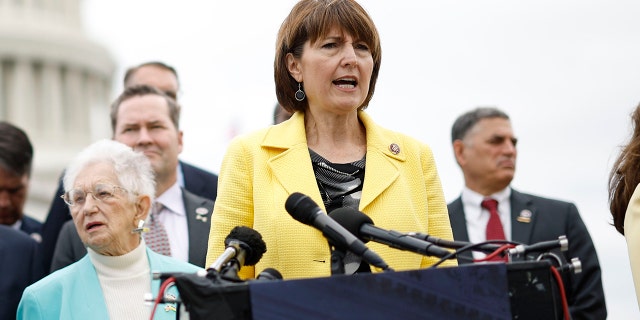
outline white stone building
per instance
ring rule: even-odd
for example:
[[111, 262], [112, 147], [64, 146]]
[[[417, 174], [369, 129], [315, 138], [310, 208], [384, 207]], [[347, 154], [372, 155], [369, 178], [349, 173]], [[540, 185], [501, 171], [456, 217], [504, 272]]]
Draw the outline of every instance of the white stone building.
[[115, 61], [105, 47], [91, 41], [83, 29], [80, 13], [80, 0], [0, 0], [0, 120], [9, 121], [26, 131], [33, 143], [35, 156], [26, 213], [41, 220], [45, 218], [60, 175], [64, 167], [75, 154], [92, 141], [110, 135], [108, 108], [115, 69]]

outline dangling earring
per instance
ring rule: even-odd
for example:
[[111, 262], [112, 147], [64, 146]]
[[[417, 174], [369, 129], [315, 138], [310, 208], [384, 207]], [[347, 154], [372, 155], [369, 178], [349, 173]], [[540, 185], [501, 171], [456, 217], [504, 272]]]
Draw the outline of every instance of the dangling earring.
[[295, 92], [295, 99], [300, 102], [304, 100], [306, 96], [305, 92], [301, 90], [301, 84], [299, 81], [298, 85], [299, 89]]
[[140, 221], [139, 219], [138, 227], [133, 229], [132, 232], [133, 233], [139, 233], [141, 236], [143, 232], [144, 233], [149, 232], [149, 228], [148, 227], [144, 227], [145, 222], [146, 221], [141, 219]]

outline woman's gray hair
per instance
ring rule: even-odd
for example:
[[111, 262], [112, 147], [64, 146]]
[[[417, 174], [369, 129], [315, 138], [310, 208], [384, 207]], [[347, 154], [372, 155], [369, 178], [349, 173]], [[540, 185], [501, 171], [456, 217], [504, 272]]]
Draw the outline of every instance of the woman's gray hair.
[[154, 174], [150, 162], [146, 156], [119, 142], [113, 140], [103, 139], [94, 143], [82, 150], [70, 164], [65, 171], [63, 181], [65, 193], [72, 189], [80, 171], [90, 165], [100, 163], [104, 163], [112, 165], [121, 187], [125, 188], [133, 194], [149, 196], [152, 202], [155, 196], [155, 183]]

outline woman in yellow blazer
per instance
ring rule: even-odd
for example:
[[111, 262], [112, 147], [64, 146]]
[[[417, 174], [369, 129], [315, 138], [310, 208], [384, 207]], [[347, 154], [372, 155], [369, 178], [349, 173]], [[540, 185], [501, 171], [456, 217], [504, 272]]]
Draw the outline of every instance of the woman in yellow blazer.
[[[276, 93], [280, 104], [289, 112], [295, 112], [290, 119], [278, 125], [236, 138], [231, 144], [223, 161], [219, 177], [218, 194], [212, 217], [207, 265], [211, 264], [224, 250], [224, 240], [232, 228], [239, 225], [249, 226], [260, 232], [267, 246], [267, 251], [255, 267], [243, 267], [240, 272], [241, 278], [253, 278], [261, 269], [274, 268], [281, 272], [284, 279], [327, 276], [331, 274], [331, 252], [327, 241], [320, 231], [296, 221], [285, 209], [284, 204], [291, 193], [299, 192], [309, 196], [326, 212], [345, 206], [360, 210], [369, 216], [378, 227], [404, 232], [416, 231], [451, 240], [452, 235], [444, 196], [432, 153], [428, 146], [410, 137], [380, 127], [364, 112], [373, 94], [381, 60], [380, 40], [374, 24], [364, 9], [353, 0], [337, 1], [302, 0], [293, 9], [282, 25], [278, 36], [275, 63]], [[437, 259], [369, 242], [369, 247], [378, 254], [395, 270], [409, 270], [427, 267], [435, 263]], [[455, 261], [451, 260], [442, 265], [455, 265]], [[346, 274], [356, 271], [347, 267]]]

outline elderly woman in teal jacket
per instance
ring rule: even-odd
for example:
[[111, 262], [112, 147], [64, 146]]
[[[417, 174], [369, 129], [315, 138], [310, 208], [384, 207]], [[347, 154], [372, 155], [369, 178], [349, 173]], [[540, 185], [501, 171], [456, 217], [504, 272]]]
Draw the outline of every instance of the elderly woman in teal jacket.
[[[64, 178], [65, 193], [63, 197], [69, 206], [74, 223], [83, 242], [87, 246], [88, 254], [79, 261], [50, 275], [30, 286], [24, 291], [17, 313], [17, 319], [149, 319], [152, 309], [144, 300], [145, 294], [152, 293], [154, 298], [159, 291], [160, 281], [152, 279], [152, 272], [195, 272], [201, 269], [190, 264], [157, 254], [147, 248], [140, 234], [142, 224], [146, 219], [154, 197], [153, 171], [147, 158], [121, 143], [109, 140], [102, 140], [93, 144], [80, 153], [67, 169]], [[156, 315], [158, 319], [176, 319], [176, 305], [163, 305], [157, 308]], [[175, 290], [169, 294], [177, 295]]]

